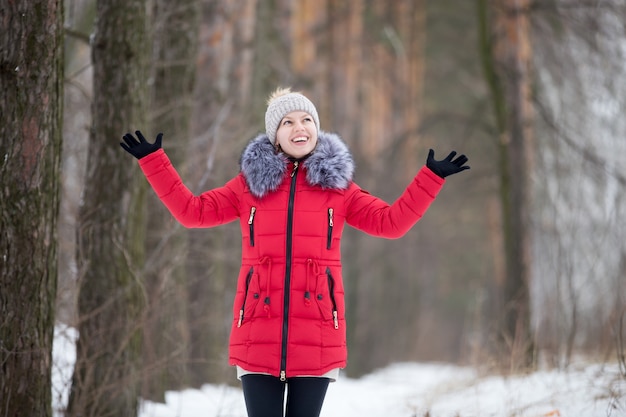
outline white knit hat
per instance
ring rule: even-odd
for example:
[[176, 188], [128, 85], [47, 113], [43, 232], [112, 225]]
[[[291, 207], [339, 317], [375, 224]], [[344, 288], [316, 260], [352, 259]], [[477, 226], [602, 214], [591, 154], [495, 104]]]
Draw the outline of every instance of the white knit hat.
[[266, 133], [272, 144], [276, 144], [276, 133], [283, 118], [289, 113], [295, 111], [303, 111], [311, 115], [319, 132], [320, 128], [320, 124], [317, 111], [313, 103], [306, 97], [300, 93], [296, 92], [292, 92], [288, 89], [281, 91], [287, 94], [281, 94], [279, 89], [270, 99], [265, 115], [265, 123]]

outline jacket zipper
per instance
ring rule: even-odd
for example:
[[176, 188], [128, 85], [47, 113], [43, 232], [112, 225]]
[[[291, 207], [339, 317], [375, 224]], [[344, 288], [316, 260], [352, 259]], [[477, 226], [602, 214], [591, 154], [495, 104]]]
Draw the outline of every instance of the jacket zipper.
[[286, 238], [286, 268], [284, 292], [283, 317], [282, 342], [281, 349], [280, 374], [280, 380], [285, 382], [286, 378], [287, 346], [288, 338], [288, 315], [290, 292], [291, 266], [292, 262], [293, 216], [297, 173], [299, 162], [295, 160], [291, 178], [290, 191], [288, 205], [287, 231]]
[[248, 222], [249, 227], [250, 239], [249, 237], [250, 242], [250, 246], [254, 246], [255, 245], [254, 240], [254, 219], [256, 211], [256, 207], [252, 206], [254, 207], [251, 207], [250, 214]]
[[332, 313], [334, 325], [334, 328], [337, 329], [339, 328], [338, 321], [338, 314], [336, 302], [334, 292], [334, 286], [335, 282], [333, 278], [329, 267], [327, 267], [326, 272], [328, 280], [329, 291], [332, 304]]
[[237, 327], [241, 327], [242, 323], [243, 323], [245, 307], [249, 289], [250, 282], [253, 274], [253, 267], [251, 267], [247, 275], [246, 280], [246, 284], [243, 302], [239, 312], [239, 318]]
[[333, 216], [334, 212], [333, 208], [329, 208], [328, 211], [328, 223], [327, 244], [327, 249], [330, 250], [331, 248], [332, 242], [333, 220]]

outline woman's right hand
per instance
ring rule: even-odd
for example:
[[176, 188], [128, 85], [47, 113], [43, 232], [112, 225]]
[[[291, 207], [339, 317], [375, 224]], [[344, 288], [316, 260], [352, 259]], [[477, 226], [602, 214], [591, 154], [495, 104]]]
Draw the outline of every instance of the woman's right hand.
[[426, 166], [437, 175], [442, 178], [444, 178], [450, 175], [455, 174], [470, 168], [469, 166], [465, 165], [468, 161], [468, 159], [465, 155], [461, 155], [454, 159], [453, 159], [456, 155], [456, 151], [452, 151], [444, 160], [434, 160], [434, 150], [430, 149], [428, 154]]
[[140, 159], [162, 148], [162, 133], [158, 134], [154, 143], [149, 143], [138, 129], [135, 133], [137, 137], [136, 139], [130, 132], [123, 136], [124, 143], [119, 143], [125, 150], [136, 158]]

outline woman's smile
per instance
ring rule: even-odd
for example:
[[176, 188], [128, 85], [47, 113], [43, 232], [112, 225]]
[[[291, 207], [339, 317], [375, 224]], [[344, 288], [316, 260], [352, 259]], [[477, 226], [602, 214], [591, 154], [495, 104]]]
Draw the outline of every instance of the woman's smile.
[[313, 151], [317, 143], [318, 134], [316, 125], [312, 117], [309, 113], [302, 111], [295, 111], [287, 114], [283, 118], [276, 133], [276, 141], [284, 153], [294, 158], [299, 159], [307, 155]]

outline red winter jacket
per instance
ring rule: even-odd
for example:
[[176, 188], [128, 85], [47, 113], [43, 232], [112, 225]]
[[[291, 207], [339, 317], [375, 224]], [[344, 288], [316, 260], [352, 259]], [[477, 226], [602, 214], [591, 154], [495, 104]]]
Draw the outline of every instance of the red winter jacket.
[[231, 364], [240, 366], [248, 371], [268, 373], [283, 378], [301, 375], [322, 375], [332, 369], [345, 367], [347, 358], [344, 292], [340, 254], [340, 241], [345, 223], [374, 236], [399, 239], [423, 216], [445, 181], [424, 166], [402, 195], [391, 205], [363, 190], [352, 181], [353, 160], [345, 144], [334, 134], [319, 131], [317, 148], [309, 157], [302, 161], [292, 161], [275, 151], [266, 135], [261, 135], [250, 142], [242, 154], [240, 174], [221, 187], [194, 196], [183, 183], [164, 152], [160, 150], [141, 159], [139, 163], [145, 175], [159, 197], [179, 222], [186, 227], [212, 227], [239, 219], [242, 235], [242, 259], [234, 303], [229, 355]]

